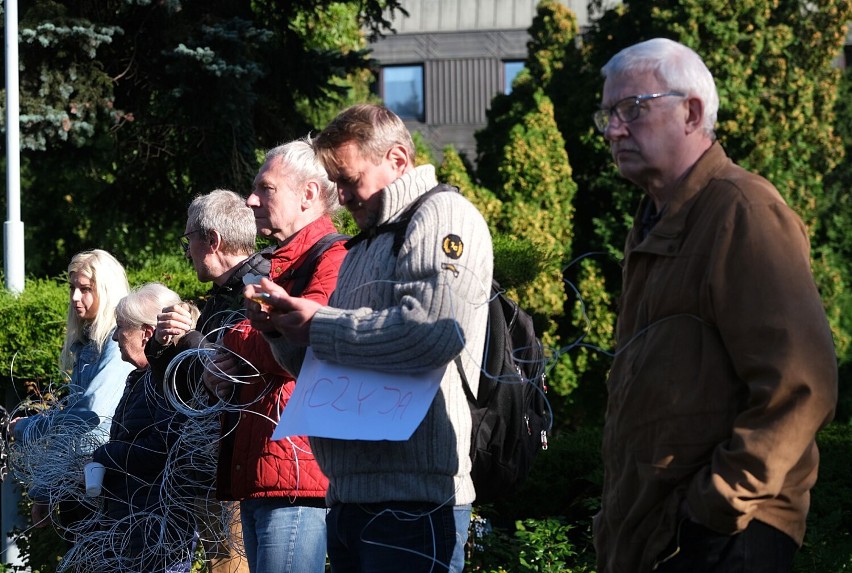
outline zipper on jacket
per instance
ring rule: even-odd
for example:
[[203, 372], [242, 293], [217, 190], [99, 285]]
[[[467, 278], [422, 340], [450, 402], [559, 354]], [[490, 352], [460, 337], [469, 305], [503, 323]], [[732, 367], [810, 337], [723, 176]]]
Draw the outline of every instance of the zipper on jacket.
[[678, 524], [675, 541], [675, 549], [668, 555], [662, 558], [655, 561], [652, 567], [652, 571], [656, 571], [659, 566], [669, 561], [679, 554], [681, 550], [680, 543], [680, 538], [681, 534], [682, 526], [687, 519], [690, 519], [687, 517], [680, 520]]

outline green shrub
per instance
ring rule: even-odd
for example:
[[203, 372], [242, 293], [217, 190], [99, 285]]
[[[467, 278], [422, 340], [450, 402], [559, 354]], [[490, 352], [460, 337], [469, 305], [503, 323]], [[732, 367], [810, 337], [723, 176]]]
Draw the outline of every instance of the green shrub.
[[127, 269], [128, 279], [132, 288], [148, 282], [161, 282], [173, 290], [186, 300], [200, 301], [211, 286], [198, 281], [194, 268], [189, 260], [182, 256], [168, 254], [170, 255], [159, 255], [145, 261], [141, 267]]
[[591, 521], [600, 504], [600, 489], [603, 475], [600, 451], [602, 430], [591, 426], [575, 431], [557, 433], [550, 441], [548, 449], [539, 453], [528, 478], [517, 492], [499, 503], [475, 507], [468, 548], [468, 570], [490, 573], [543, 572], [589, 573], [594, 570], [594, 552], [591, 539]]
[[[19, 528], [13, 529], [12, 535], [17, 536], [16, 542], [23, 564], [31, 571], [35, 573], [54, 573], [62, 556], [68, 547], [66, 543], [53, 527], [44, 527], [40, 528], [28, 528], [24, 534]], [[31, 503], [26, 497], [19, 501], [18, 506], [20, 514], [27, 516], [27, 525], [29, 525], [29, 518]], [[13, 570], [20, 571], [19, 567]]]
[[492, 573], [592, 573], [594, 560], [592, 555], [577, 548], [569, 535], [577, 527], [566, 522], [564, 518], [555, 517], [538, 520], [532, 519], [520, 520], [515, 523], [515, 530], [513, 534], [498, 529], [484, 530], [474, 522], [473, 540], [469, 547], [468, 570]]
[[852, 538], [849, 533], [852, 528], [852, 458], [852, 427], [842, 423], [833, 423], [826, 428], [817, 436], [820, 450], [820, 465], [818, 482], [812, 491], [811, 508], [808, 517], [808, 528], [803, 546], [796, 558], [794, 571], [802, 573], [836, 573], [852, 570]]
[[65, 284], [60, 285], [56, 280], [39, 279], [26, 281], [23, 292], [16, 296], [4, 289], [0, 290], [0, 364], [1, 380], [5, 391], [13, 382], [19, 394], [24, 388], [34, 385], [44, 389], [56, 383], [62, 384], [65, 378], [59, 368], [58, 357], [63, 343], [68, 299], [68, 290]]

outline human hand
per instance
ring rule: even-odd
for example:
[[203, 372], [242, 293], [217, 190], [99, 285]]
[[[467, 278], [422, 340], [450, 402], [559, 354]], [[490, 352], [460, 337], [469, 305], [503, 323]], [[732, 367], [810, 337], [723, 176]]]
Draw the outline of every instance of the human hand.
[[[247, 284], [243, 292], [245, 299], [246, 318], [250, 321], [252, 328], [264, 332], [274, 332], [274, 327], [271, 322], [271, 317], [273, 297], [282, 293], [286, 294], [283, 288], [268, 279], [262, 278], [260, 282]], [[265, 281], [267, 283], [265, 287], [261, 284]]]
[[175, 342], [186, 333], [192, 329], [193, 318], [188, 305], [185, 303], [178, 304], [164, 308], [157, 316], [157, 322], [154, 334], [156, 341], [162, 345], [167, 345]]
[[10, 421], [8, 429], [10, 434], [14, 436], [15, 427], [19, 421], [25, 418], [25, 416], [19, 416]]
[[249, 300], [246, 304], [247, 315], [251, 322], [252, 326], [265, 332], [278, 331], [291, 343], [298, 346], [307, 346], [310, 342], [310, 322], [317, 311], [322, 305], [314, 301], [300, 297], [292, 297], [281, 287], [265, 277], [259, 285], [248, 285], [244, 291], [244, 296]]
[[41, 503], [34, 502], [31, 508], [31, 518], [34, 527], [39, 528], [46, 527], [50, 521], [50, 514], [49, 505]]
[[227, 401], [231, 396], [234, 391], [233, 384], [234, 386], [233, 377], [240, 375], [240, 366], [233, 354], [220, 352], [213, 356], [210, 362], [205, 369], [202, 378], [204, 384], [208, 391], [222, 400]]

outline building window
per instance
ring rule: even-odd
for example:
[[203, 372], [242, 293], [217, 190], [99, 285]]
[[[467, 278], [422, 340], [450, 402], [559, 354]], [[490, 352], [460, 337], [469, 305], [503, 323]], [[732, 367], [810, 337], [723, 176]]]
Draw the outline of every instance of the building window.
[[423, 65], [409, 65], [407, 66], [392, 66], [384, 67], [382, 71], [382, 96], [385, 106], [396, 113], [400, 118], [413, 120], [424, 121]]
[[524, 69], [524, 61], [503, 61], [504, 81], [504, 94], [510, 94], [512, 90], [512, 84], [517, 75]]

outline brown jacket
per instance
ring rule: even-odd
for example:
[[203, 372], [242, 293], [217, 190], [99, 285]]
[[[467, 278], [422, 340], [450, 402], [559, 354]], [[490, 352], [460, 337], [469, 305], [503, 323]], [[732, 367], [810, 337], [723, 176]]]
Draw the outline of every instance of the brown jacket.
[[639, 573], [650, 571], [676, 533], [679, 505], [686, 498], [693, 519], [718, 532], [732, 534], [743, 530], [753, 518], [774, 526], [802, 544], [810, 490], [816, 481], [818, 461], [815, 433], [832, 419], [837, 389], [837, 369], [832, 337], [809, 266], [809, 243], [804, 225], [769, 182], [734, 165], [717, 142], [697, 162], [644, 240], [641, 219], [650, 198], [643, 198], [625, 249], [623, 286], [617, 332], [618, 349], [608, 381], [609, 397], [603, 447], [605, 477], [601, 512], [595, 518], [595, 541], [601, 573]]

